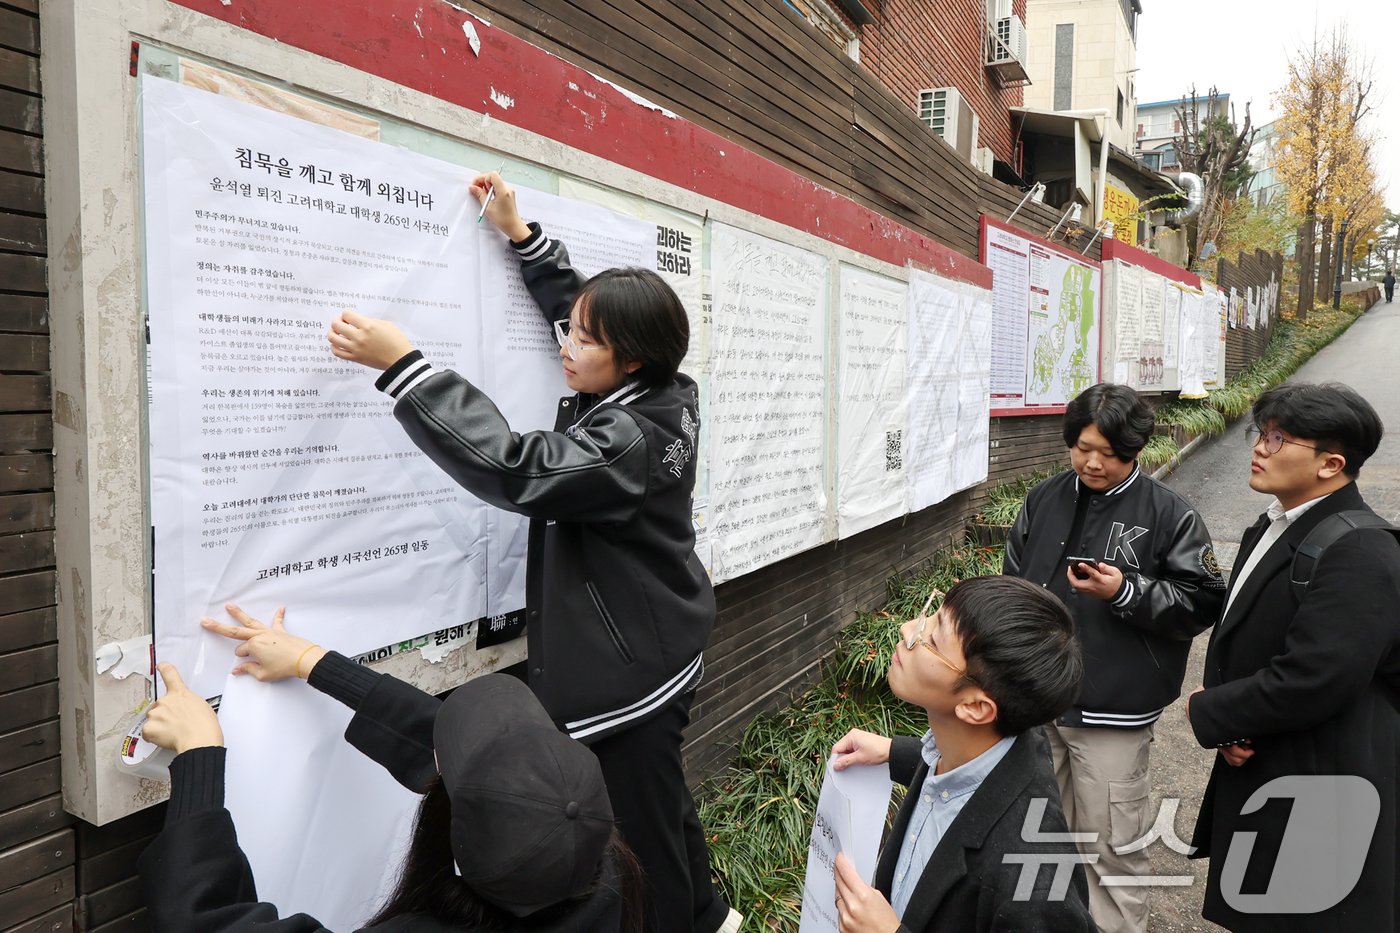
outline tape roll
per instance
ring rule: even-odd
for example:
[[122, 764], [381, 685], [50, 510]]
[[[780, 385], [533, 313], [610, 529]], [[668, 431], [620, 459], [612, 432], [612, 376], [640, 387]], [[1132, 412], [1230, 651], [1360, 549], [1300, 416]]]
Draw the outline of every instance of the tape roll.
[[141, 731], [145, 722], [145, 716], [141, 715], [120, 743], [117, 764], [119, 771], [148, 779], [169, 782], [169, 766], [176, 754], [174, 750], [166, 749], [148, 742], [141, 737]]

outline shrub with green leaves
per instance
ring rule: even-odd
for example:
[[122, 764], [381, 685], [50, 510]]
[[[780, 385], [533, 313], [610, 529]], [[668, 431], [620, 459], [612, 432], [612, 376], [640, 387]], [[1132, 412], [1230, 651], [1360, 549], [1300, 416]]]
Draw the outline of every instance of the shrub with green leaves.
[[973, 521], [989, 525], [1009, 525], [1014, 522], [1029, 490], [1044, 480], [1062, 471], [1064, 467], [1054, 470], [1038, 471], [988, 490], [987, 499]]

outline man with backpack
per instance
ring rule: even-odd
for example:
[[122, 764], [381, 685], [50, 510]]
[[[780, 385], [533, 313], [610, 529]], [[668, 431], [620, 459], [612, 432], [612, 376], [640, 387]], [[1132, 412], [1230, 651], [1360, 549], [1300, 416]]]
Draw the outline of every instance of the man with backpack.
[[1379, 444], [1384, 427], [1372, 406], [1346, 385], [1285, 384], [1262, 394], [1253, 409], [1250, 487], [1276, 497], [1266, 513], [1244, 533], [1223, 616], [1212, 633], [1205, 664], [1204, 685], [1188, 697], [1186, 712], [1200, 745], [1218, 750], [1195, 830], [1196, 857], [1211, 858], [1202, 916], [1231, 930], [1312, 931], [1395, 930], [1400, 922], [1400, 887], [1397, 883], [1397, 771], [1400, 764], [1400, 546], [1395, 533], [1365, 504], [1354, 480]]

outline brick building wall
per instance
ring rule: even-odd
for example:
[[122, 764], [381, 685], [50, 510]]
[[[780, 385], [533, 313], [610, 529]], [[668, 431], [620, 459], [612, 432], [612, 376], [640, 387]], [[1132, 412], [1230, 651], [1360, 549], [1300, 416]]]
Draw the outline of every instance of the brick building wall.
[[[985, 66], [983, 19], [985, 6], [983, 0], [884, 0], [873, 13], [876, 22], [860, 27], [860, 64], [912, 109], [916, 108], [921, 89], [955, 86], [980, 118], [980, 146], [990, 147], [998, 160], [1013, 164], [1013, 128], [1008, 108], [1023, 104], [1022, 88], [1000, 88]], [[1025, 21], [1026, 0], [1014, 0], [1013, 12]]]

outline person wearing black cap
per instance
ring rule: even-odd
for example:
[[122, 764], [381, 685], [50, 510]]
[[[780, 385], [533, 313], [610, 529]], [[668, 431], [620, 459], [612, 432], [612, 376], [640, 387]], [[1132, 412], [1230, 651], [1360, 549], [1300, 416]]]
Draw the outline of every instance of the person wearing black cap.
[[[443, 702], [391, 677], [368, 671], [333, 653], [317, 660], [317, 686], [358, 708], [345, 737], [411, 790], [425, 793], [396, 888], [365, 928], [377, 931], [538, 931], [542, 933], [634, 932], [640, 928], [640, 871], [617, 833], [603, 776], [593, 752], [559, 732], [524, 683], [505, 675], [487, 674], [460, 687]], [[309, 933], [326, 929], [306, 913], [280, 919], [275, 906], [258, 901], [250, 866], [239, 848], [231, 816], [223, 806], [224, 754], [222, 734], [213, 708], [184, 685], [172, 664], [158, 666], [167, 692], [148, 712], [143, 737], [178, 753], [171, 765], [171, 797], [164, 829], [139, 858], [139, 875], [154, 930], [213, 933], [254, 928], [277, 933]]]

